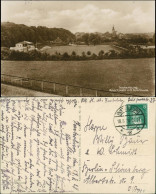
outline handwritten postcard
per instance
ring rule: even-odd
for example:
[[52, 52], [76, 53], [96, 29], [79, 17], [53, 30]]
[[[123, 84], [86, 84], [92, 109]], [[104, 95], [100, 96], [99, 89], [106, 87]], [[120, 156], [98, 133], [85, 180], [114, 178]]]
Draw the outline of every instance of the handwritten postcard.
[[133, 97], [125, 98], [60, 98], [42, 97], [22, 98], [1, 98], [1, 194], [18, 193], [108, 193], [155, 193], [155, 122], [156, 98], [135, 98]]

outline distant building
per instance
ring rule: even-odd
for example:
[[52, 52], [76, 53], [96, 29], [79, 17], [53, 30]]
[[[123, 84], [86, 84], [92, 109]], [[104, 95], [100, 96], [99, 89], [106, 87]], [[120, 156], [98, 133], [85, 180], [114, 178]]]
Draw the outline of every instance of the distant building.
[[84, 34], [85, 36], [85, 32], [77, 32], [75, 33], [76, 39], [76, 40], [81, 39]]
[[87, 44], [83, 41], [77, 41], [77, 45], [85, 45]]
[[27, 52], [33, 50], [35, 50], [36, 49], [33, 43], [32, 42], [24, 41], [22, 42], [20, 42], [15, 45], [15, 47], [10, 47], [10, 50], [13, 50], [23, 52]]
[[155, 45], [151, 46], [149, 46], [145, 45], [147, 46], [144, 45], [139, 46], [143, 49], [147, 49], [145, 50], [150, 49], [156, 50], [155, 49]]
[[116, 32], [114, 25], [112, 28], [112, 36], [115, 37], [117, 36], [117, 30]]
[[121, 39], [125, 37], [126, 36], [122, 33], [119, 33], [118, 36], [119, 39]]
[[63, 42], [58, 36], [57, 39], [52, 42], [55, 44], [63, 44]]

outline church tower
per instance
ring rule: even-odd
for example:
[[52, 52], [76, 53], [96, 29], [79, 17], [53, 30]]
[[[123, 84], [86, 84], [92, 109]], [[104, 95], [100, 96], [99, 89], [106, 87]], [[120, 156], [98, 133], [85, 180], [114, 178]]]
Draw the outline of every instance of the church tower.
[[117, 32], [115, 29], [114, 24], [112, 28], [112, 33], [113, 37], [116, 37], [117, 35], [116, 31]]

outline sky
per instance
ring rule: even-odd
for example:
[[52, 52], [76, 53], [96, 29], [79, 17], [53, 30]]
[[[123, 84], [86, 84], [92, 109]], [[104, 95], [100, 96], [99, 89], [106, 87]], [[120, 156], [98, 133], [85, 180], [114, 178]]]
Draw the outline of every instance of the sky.
[[155, 28], [155, 5], [154, 1], [35, 1], [28, 0], [24, 1], [2, 1], [1, 6], [1, 22], [13, 22], [17, 24], [24, 24], [30, 26], [43, 26], [60, 28], [64, 28], [74, 33], [77, 32], [103, 32], [103, 33], [107, 31], [111, 32], [113, 24], [117, 31], [123, 33], [139, 33], [154, 32]]

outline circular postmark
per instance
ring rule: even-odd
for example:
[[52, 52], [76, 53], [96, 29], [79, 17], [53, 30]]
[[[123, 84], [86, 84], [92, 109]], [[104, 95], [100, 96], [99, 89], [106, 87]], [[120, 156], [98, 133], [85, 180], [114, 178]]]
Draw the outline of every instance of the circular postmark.
[[145, 122], [145, 116], [142, 110], [136, 105], [133, 105], [129, 104], [124, 106], [119, 107], [115, 113], [114, 118], [114, 124], [118, 132], [122, 134], [123, 135], [128, 136], [132, 136], [137, 134], [144, 128]]

